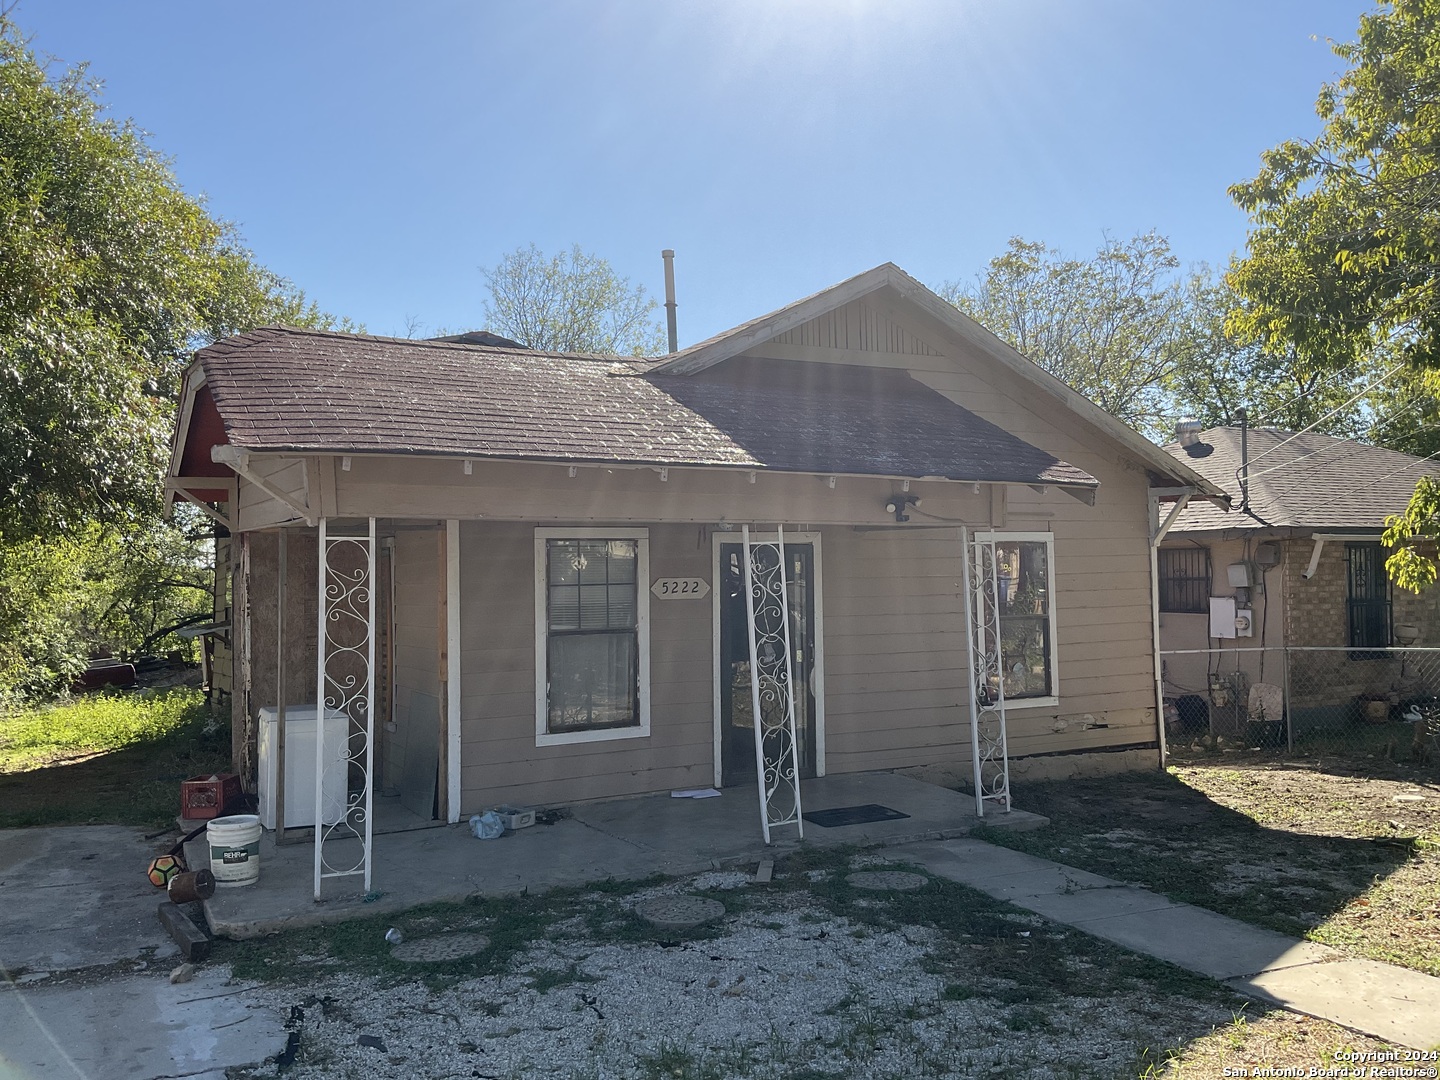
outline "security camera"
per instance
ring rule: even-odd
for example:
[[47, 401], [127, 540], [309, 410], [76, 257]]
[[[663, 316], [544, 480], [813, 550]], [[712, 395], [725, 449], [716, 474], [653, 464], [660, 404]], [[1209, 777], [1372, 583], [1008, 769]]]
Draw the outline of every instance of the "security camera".
[[886, 513], [893, 514], [896, 522], [905, 522], [911, 519], [906, 511], [911, 507], [920, 505], [920, 500], [917, 496], [909, 494], [897, 494], [890, 497], [885, 506]]

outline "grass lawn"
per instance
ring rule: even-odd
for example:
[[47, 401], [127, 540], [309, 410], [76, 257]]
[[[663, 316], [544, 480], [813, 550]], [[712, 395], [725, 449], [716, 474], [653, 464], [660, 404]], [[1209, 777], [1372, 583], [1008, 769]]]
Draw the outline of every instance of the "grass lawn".
[[1440, 975], [1440, 776], [1435, 769], [1374, 760], [1306, 762], [1222, 758], [1177, 764], [1166, 771], [1016, 785], [1015, 805], [1051, 817], [1050, 827], [1030, 833], [986, 832], [986, 840], [1118, 879], [1145, 885], [1167, 896], [1278, 931], [1328, 944], [1346, 953]]
[[229, 766], [229, 728], [205, 733], [212, 716], [200, 692], [189, 688], [146, 693], [86, 696], [63, 704], [0, 714], [0, 827], [70, 824], [123, 824], [157, 828], [172, 821], [179, 809], [179, 782], [192, 775], [207, 774]]

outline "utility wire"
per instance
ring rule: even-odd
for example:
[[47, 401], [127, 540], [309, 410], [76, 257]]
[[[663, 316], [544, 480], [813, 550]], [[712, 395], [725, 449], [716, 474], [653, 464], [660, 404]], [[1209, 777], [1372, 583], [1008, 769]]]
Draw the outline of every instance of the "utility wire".
[[1308, 390], [1303, 390], [1272, 410], [1268, 413], [1252, 422], [1252, 426], [1258, 427], [1277, 417], [1292, 404], [1315, 393], [1328, 384], [1333, 384], [1348, 380], [1351, 373], [1360, 366], [1357, 362], [1322, 379]]
[[[1247, 482], [1252, 481], [1275, 472], [1301, 464], [1325, 453], [1331, 452], [1343, 446], [1352, 446], [1356, 448], [1370, 448], [1356, 438], [1340, 439], [1303, 455], [1257, 472], [1247, 472], [1246, 477]], [[1398, 410], [1371, 427], [1367, 433], [1367, 437], [1399, 420], [1403, 414], [1418, 405], [1435, 404], [1435, 398], [1414, 398]]]
[[1306, 427], [1301, 429], [1249, 461], [1236, 470], [1235, 475], [1237, 486], [1240, 482], [1240, 473], [1247, 472], [1248, 483], [1248, 468], [1255, 462], [1274, 452], [1350, 406], [1405, 366], [1403, 362], [1396, 365], [1372, 383], [1362, 389], [1349, 399]]

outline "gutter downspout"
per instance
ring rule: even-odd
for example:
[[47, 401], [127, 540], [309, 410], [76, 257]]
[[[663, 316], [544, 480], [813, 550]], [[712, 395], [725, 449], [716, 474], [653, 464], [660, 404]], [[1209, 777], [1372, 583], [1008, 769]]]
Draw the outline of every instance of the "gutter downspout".
[[1322, 551], [1326, 541], [1340, 541], [1373, 542], [1379, 539], [1378, 534], [1364, 533], [1313, 532], [1311, 537], [1314, 542], [1307, 568], [1301, 573], [1302, 579], [1307, 580], [1311, 579], [1317, 571]]
[[1155, 699], [1157, 710], [1157, 733], [1161, 769], [1165, 766], [1168, 755], [1164, 714], [1163, 663], [1161, 655], [1158, 562], [1159, 546], [1189, 502], [1191, 492], [1181, 494], [1162, 523], [1159, 518], [1159, 498], [1153, 494], [1149, 497], [1152, 538], [1150, 544], [1150, 556], [1153, 654], [1155, 679]]

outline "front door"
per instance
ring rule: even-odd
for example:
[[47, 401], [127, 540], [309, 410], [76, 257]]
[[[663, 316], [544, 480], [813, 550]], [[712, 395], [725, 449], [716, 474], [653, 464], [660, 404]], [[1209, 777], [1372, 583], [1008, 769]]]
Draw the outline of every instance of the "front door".
[[[743, 544], [725, 543], [720, 546], [720, 652], [722, 785], [756, 784], [755, 747]], [[815, 694], [815, 663], [817, 632], [815, 613], [814, 545], [785, 543], [785, 577], [789, 608], [797, 745], [801, 779], [815, 778], [817, 755], [817, 714]], [[757, 560], [772, 567], [777, 555], [774, 545], [753, 545]], [[763, 708], [783, 711], [783, 703], [762, 703]]]

